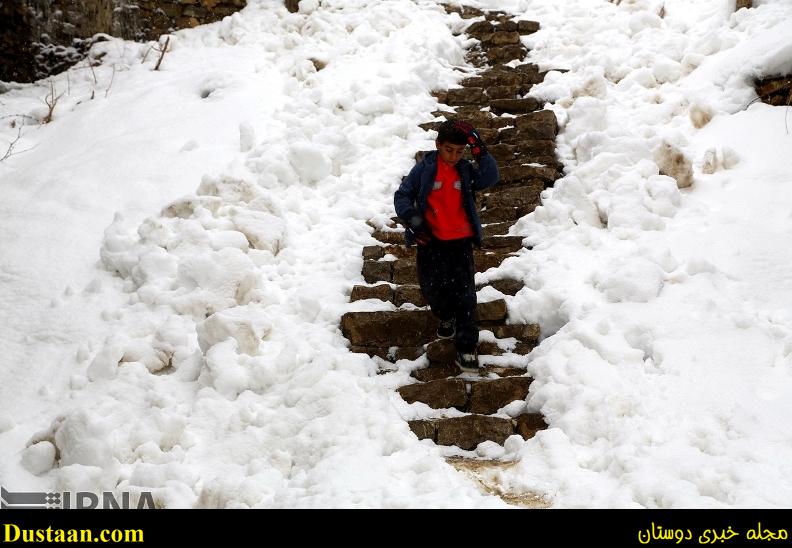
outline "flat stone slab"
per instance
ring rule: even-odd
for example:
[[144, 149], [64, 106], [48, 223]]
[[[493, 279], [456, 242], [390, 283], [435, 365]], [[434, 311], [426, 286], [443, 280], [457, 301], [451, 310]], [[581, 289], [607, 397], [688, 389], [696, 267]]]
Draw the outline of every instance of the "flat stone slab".
[[415, 284], [399, 285], [395, 290], [393, 296], [393, 302], [396, 306], [400, 306], [406, 303], [411, 303], [417, 306], [426, 306], [427, 304], [419, 285]]
[[435, 421], [436, 437], [436, 444], [450, 446], [454, 445], [464, 450], [472, 450], [480, 443], [490, 440], [502, 445], [508, 437], [514, 433], [513, 426], [511, 420], [502, 418], [482, 415], [467, 415], [467, 416], [442, 419]]
[[389, 362], [394, 363], [400, 359], [414, 360], [421, 356], [424, 352], [423, 347], [392, 347], [386, 348], [378, 347], [352, 346], [349, 351], [356, 353], [366, 354], [372, 357], [378, 357]]
[[411, 372], [411, 376], [422, 382], [425, 382], [452, 377], [455, 377], [461, 373], [461, 369], [452, 362], [445, 363], [437, 364], [432, 363], [429, 367], [415, 370]]
[[483, 237], [485, 238], [493, 236], [506, 235], [511, 227], [515, 223], [511, 222], [495, 222], [491, 223], [482, 225], [483, 231]]
[[516, 295], [516, 293], [524, 287], [524, 283], [520, 280], [508, 279], [498, 279], [496, 280], [492, 280], [484, 284], [477, 285], [477, 290], [478, 290], [486, 286], [490, 286], [507, 295]]
[[532, 438], [538, 431], [546, 429], [548, 426], [541, 414], [535, 413], [527, 413], [517, 416], [516, 421], [515, 432], [519, 434], [526, 440]]
[[399, 244], [404, 243], [404, 231], [386, 231], [381, 229], [379, 230], [375, 230], [372, 236], [376, 239], [384, 243], [395, 244]]
[[515, 338], [519, 341], [537, 343], [540, 333], [539, 325], [535, 324], [507, 324], [494, 327], [492, 330], [496, 338]]
[[461, 379], [452, 378], [436, 380], [422, 383], [417, 383], [401, 387], [397, 391], [407, 403], [423, 402], [434, 409], [455, 408], [463, 408], [466, 404], [468, 399], [466, 385], [465, 381]]
[[349, 340], [353, 346], [367, 347], [388, 348], [392, 346], [405, 347], [415, 347], [424, 345], [436, 336], [437, 321], [429, 310], [402, 311], [348, 312], [341, 317], [341, 327], [343, 335]]
[[384, 301], [392, 301], [394, 297], [394, 291], [390, 285], [386, 284], [380, 284], [373, 286], [366, 286], [358, 285], [354, 286], [351, 294], [350, 301], [354, 302], [355, 301], [367, 299], [378, 299]]
[[471, 412], [485, 415], [495, 413], [501, 408], [514, 401], [523, 400], [527, 397], [532, 379], [528, 377], [508, 377], [503, 379], [489, 380], [471, 383], [470, 403], [468, 409]]

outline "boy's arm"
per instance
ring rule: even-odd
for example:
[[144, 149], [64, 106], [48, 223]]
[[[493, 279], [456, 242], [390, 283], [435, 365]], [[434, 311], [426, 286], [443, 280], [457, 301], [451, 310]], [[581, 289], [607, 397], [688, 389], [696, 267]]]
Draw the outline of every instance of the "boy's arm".
[[421, 219], [414, 207], [414, 203], [418, 195], [420, 187], [420, 164], [413, 167], [407, 176], [403, 178], [402, 182], [394, 195], [394, 204], [396, 215], [410, 227], [420, 225]]
[[478, 163], [478, 168], [474, 168], [474, 175], [472, 183], [473, 190], [478, 191], [493, 186], [499, 179], [499, 172], [496, 161], [491, 154], [485, 153], [480, 156]]

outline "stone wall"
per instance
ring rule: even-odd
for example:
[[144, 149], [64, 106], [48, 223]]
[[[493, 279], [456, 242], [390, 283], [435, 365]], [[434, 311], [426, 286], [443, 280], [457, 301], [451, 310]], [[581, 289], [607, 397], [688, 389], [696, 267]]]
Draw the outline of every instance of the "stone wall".
[[217, 21], [238, 11], [246, 5], [246, 0], [170, 0], [160, 1], [136, 0], [2, 0], [0, 8], [0, 81], [28, 82], [62, 70], [82, 58], [92, 43], [92, 37], [99, 32], [133, 40], [155, 40], [161, 35], [180, 29]]

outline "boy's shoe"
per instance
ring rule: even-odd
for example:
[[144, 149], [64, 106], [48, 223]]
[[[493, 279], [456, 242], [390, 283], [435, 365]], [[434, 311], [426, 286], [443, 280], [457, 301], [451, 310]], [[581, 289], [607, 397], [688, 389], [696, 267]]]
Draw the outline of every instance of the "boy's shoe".
[[458, 352], [457, 357], [455, 362], [460, 368], [463, 372], [468, 372], [477, 373], [480, 371], [479, 367], [478, 356], [475, 351], [472, 353], [464, 353]]
[[455, 335], [455, 319], [449, 319], [451, 320], [440, 321], [437, 330], [437, 339], [452, 339]]

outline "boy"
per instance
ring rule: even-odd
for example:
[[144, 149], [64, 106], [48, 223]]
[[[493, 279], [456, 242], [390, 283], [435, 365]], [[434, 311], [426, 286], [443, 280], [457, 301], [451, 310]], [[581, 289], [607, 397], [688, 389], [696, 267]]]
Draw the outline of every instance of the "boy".
[[[428, 152], [403, 180], [394, 197], [395, 211], [406, 227], [405, 236], [407, 246], [417, 243], [417, 270], [421, 290], [433, 313], [439, 319], [438, 338], [455, 340], [457, 363], [463, 371], [477, 372], [479, 366], [477, 353], [478, 339], [478, 320], [476, 310], [476, 293], [474, 279], [473, 244], [480, 248], [482, 240], [482, 229], [475, 202], [475, 192], [492, 186], [498, 181], [499, 175], [496, 162], [488, 152], [478, 132], [468, 123], [461, 121], [446, 121], [439, 127], [435, 151]], [[461, 158], [466, 145], [471, 146], [471, 152], [479, 167]]]

